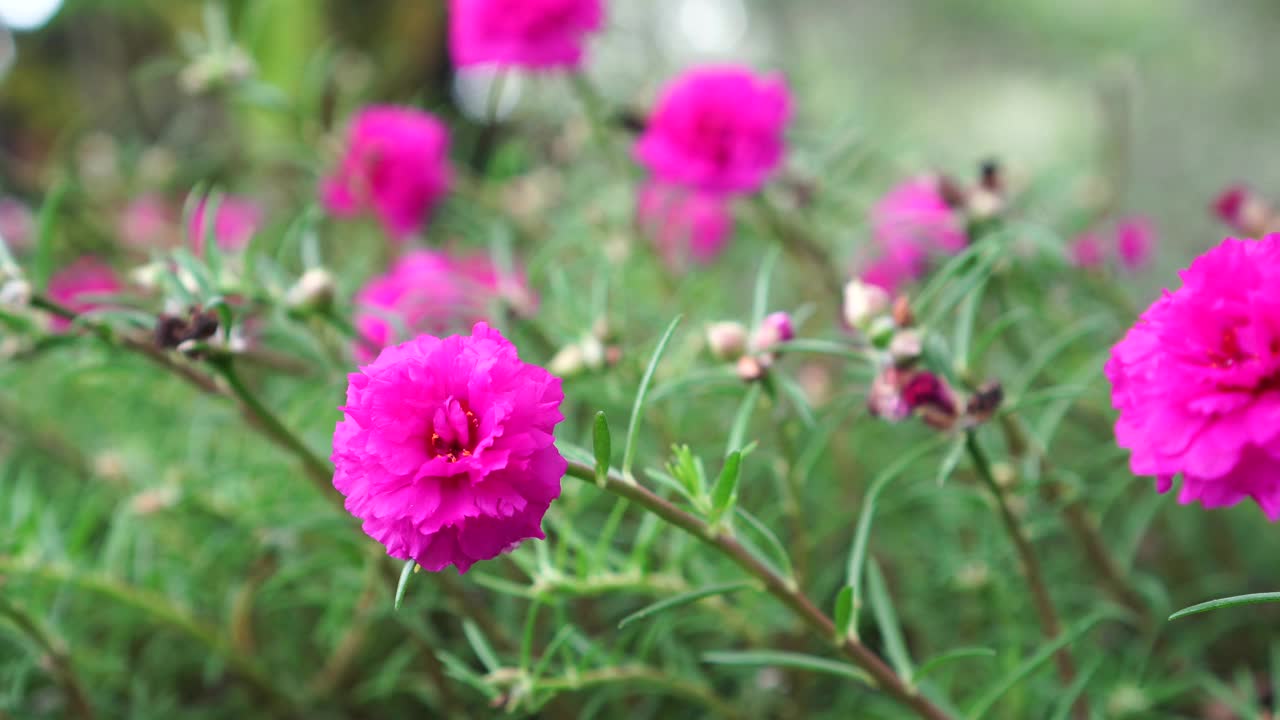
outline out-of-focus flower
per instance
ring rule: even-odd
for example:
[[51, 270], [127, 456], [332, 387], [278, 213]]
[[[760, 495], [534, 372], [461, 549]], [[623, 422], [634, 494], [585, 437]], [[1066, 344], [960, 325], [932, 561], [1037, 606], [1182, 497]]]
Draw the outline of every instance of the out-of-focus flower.
[[494, 301], [512, 299], [523, 302], [526, 307], [533, 302], [522, 276], [501, 271], [485, 256], [455, 258], [438, 251], [414, 250], [401, 257], [388, 272], [371, 280], [356, 294], [356, 328], [364, 340], [355, 347], [357, 358], [363, 361], [372, 360], [374, 350], [423, 332], [439, 334], [467, 326], [487, 316]]
[[690, 262], [701, 265], [713, 262], [727, 246], [732, 228], [732, 216], [727, 198], [651, 181], [640, 190], [637, 201], [637, 219], [639, 227], [654, 243], [667, 265], [678, 271], [686, 268]]
[[678, 78], [663, 91], [635, 148], [635, 156], [659, 181], [713, 193], [749, 193], [759, 190], [777, 169], [783, 158], [785, 147], [783, 134], [791, 115], [791, 100], [783, 79], [777, 75], [758, 76], [745, 68], [734, 66], [715, 66], [691, 70]]
[[946, 184], [937, 175], [923, 175], [903, 182], [889, 191], [871, 210], [872, 237], [877, 248], [877, 255], [863, 267], [860, 276], [864, 282], [880, 287], [890, 293], [895, 293], [904, 285], [922, 277], [928, 269], [930, 256], [939, 253], [952, 254], [962, 251], [968, 243], [963, 214], [953, 206]]
[[790, 315], [785, 312], [775, 312], [766, 316], [755, 330], [751, 340], [751, 347], [753, 351], [759, 352], [766, 351], [779, 344], [787, 342], [795, 338], [795, 331]]
[[336, 280], [331, 272], [321, 267], [308, 268], [286, 294], [286, 306], [296, 310], [318, 310], [332, 305], [336, 289]]
[[1200, 257], [1181, 273], [1182, 287], [1166, 294], [1149, 307], [1113, 350], [1105, 371], [1112, 385], [1112, 403], [1121, 412], [1116, 427], [1117, 444], [1131, 451], [1130, 467], [1135, 474], [1156, 477], [1159, 492], [1171, 490], [1175, 476], [1182, 475], [1179, 503], [1201, 502], [1205, 507], [1229, 506], [1251, 497], [1271, 520], [1280, 520], [1280, 235], [1271, 235], [1258, 242], [1228, 239]]
[[[178, 222], [170, 205], [162, 196], [151, 194], [144, 194], [129, 202], [120, 213], [117, 223], [117, 232], [120, 240], [124, 245], [141, 250], [154, 249], [174, 245]], [[203, 205], [197, 210], [202, 219]], [[192, 238], [200, 236], [193, 229]]]
[[1096, 269], [1102, 267], [1106, 260], [1106, 251], [1102, 239], [1095, 233], [1090, 232], [1082, 234], [1075, 238], [1069, 246], [1069, 254], [1072, 264], [1083, 269]]
[[[225, 252], [237, 252], [243, 250], [250, 242], [263, 223], [263, 211], [257, 203], [244, 197], [227, 195], [220, 198], [216, 205], [216, 215], [213, 220], [212, 231], [218, 248]], [[201, 199], [192, 213], [188, 230], [190, 235], [192, 252], [199, 256], [205, 254], [206, 226], [205, 211], [209, 199]]]
[[452, 171], [448, 161], [448, 129], [431, 114], [409, 107], [373, 106], [361, 110], [349, 124], [340, 163], [321, 185], [321, 198], [327, 210], [336, 217], [346, 218], [368, 213], [376, 215], [391, 238], [400, 242], [419, 231], [429, 218], [432, 211], [449, 190], [452, 182]]
[[505, 68], [549, 69], [557, 68], [575, 69], [582, 64], [587, 37], [604, 23], [603, 0], [450, 0], [449, 47], [452, 60], [458, 66], [490, 65]]
[[854, 279], [845, 284], [843, 295], [843, 318], [850, 328], [862, 328], [874, 318], [885, 315], [890, 309], [890, 296], [883, 287]]
[[[104, 306], [95, 296], [116, 294], [123, 290], [123, 286], [110, 266], [93, 257], [85, 256], [54, 274], [48, 282], [47, 292], [51, 299], [65, 307], [79, 313], [91, 311]], [[65, 332], [70, 326], [70, 320], [55, 316], [51, 320], [54, 331]]]
[[1271, 204], [1246, 185], [1234, 185], [1223, 191], [1213, 203], [1214, 214], [1235, 232], [1243, 236], [1254, 238], [1259, 237], [1270, 231], [1280, 230], [1280, 216]]
[[8, 248], [15, 253], [22, 252], [31, 246], [35, 232], [35, 223], [33, 213], [26, 204], [12, 197], [0, 198], [0, 236]]
[[336, 426], [333, 442], [334, 485], [346, 498], [346, 508], [363, 522], [363, 531], [385, 546], [390, 557], [413, 560], [426, 570], [439, 571], [452, 564], [463, 573], [476, 562], [510, 551], [527, 538], [543, 538], [540, 520], [558, 495], [567, 464], [555, 446], [554, 427], [564, 419], [559, 409], [563, 396], [560, 380], [541, 368], [521, 361], [514, 346], [496, 331], [479, 322], [470, 335], [439, 338], [428, 335], [383, 350], [375, 360], [350, 376], [343, 419]]
[[742, 323], [727, 321], [708, 324], [706, 331], [706, 338], [708, 347], [712, 355], [717, 359], [728, 362], [735, 361], [746, 352], [748, 337], [748, 330]]
[[1133, 272], [1141, 269], [1149, 264], [1156, 239], [1154, 224], [1146, 217], [1130, 217], [1118, 221], [1116, 229], [1116, 250], [1122, 269]]
[[893, 422], [899, 422], [916, 415], [935, 428], [950, 429], [959, 418], [958, 401], [955, 393], [943, 379], [931, 372], [919, 369], [891, 367], [882, 371], [873, 381], [868, 394], [868, 408], [872, 415]]

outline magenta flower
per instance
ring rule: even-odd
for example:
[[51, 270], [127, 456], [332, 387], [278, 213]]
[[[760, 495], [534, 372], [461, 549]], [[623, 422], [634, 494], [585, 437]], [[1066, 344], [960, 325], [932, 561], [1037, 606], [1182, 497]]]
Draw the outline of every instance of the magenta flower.
[[1113, 349], [1105, 371], [1112, 385], [1112, 403], [1120, 412], [1115, 432], [1119, 446], [1131, 450], [1130, 467], [1135, 474], [1156, 477], [1159, 492], [1169, 491], [1176, 476], [1182, 475], [1180, 503], [1201, 502], [1206, 508], [1233, 505], [1246, 497], [1254, 499], [1272, 521], [1280, 520], [1280, 235], [1271, 235], [1258, 242], [1228, 239], [1196, 260], [1181, 275], [1183, 286], [1156, 301]]
[[928, 253], [942, 253], [953, 254], [964, 250], [968, 244], [963, 215], [948, 203], [942, 191], [940, 178], [933, 175], [924, 175], [900, 183], [879, 200], [871, 210], [872, 237], [886, 252], [904, 245], [913, 246]]
[[1119, 221], [1116, 228], [1116, 248], [1121, 267], [1130, 272], [1134, 272], [1143, 268], [1149, 264], [1156, 239], [1155, 227], [1147, 217], [1130, 217]]
[[793, 340], [796, 336], [793, 323], [789, 314], [785, 312], [775, 312], [764, 317], [752, 336], [751, 343], [753, 351], [765, 351], [776, 345]]
[[514, 346], [496, 331], [479, 322], [469, 336], [436, 337], [428, 335], [383, 350], [376, 360], [350, 375], [343, 420], [337, 423], [333, 439], [334, 485], [346, 498], [345, 507], [363, 522], [363, 531], [385, 546], [391, 557], [412, 560], [429, 571], [439, 571], [451, 564], [464, 573], [476, 562], [510, 551], [526, 538], [544, 538], [540, 526], [543, 515], [558, 494], [567, 463], [554, 445], [554, 428], [563, 418], [561, 381], [541, 368], [521, 361]]
[[[171, 245], [178, 224], [171, 207], [165, 199], [155, 194], [144, 194], [131, 201], [120, 213], [117, 224], [117, 231], [120, 241], [126, 246], [139, 249], [149, 249], [165, 247]], [[202, 237], [203, 225], [197, 225], [193, 220], [192, 238]], [[203, 222], [203, 202], [194, 214]], [[202, 251], [203, 245], [202, 238], [199, 242]]]
[[376, 215], [391, 238], [400, 242], [419, 231], [451, 186], [452, 172], [448, 159], [448, 130], [438, 119], [425, 112], [408, 107], [372, 106], [361, 110], [350, 123], [342, 156], [335, 170], [321, 184], [321, 198], [326, 209], [336, 217], [347, 218], [367, 213]]
[[[48, 282], [47, 291], [49, 297], [58, 303], [78, 313], [88, 312], [103, 307], [98, 296], [111, 295], [121, 292], [124, 287], [110, 266], [93, 257], [85, 256], [54, 274]], [[52, 319], [52, 328], [58, 332], [65, 332], [71, 325], [70, 321], [55, 315]]]
[[714, 66], [689, 71], [670, 84], [662, 93], [634, 150], [637, 160], [651, 171], [657, 180], [713, 193], [747, 193], [759, 190], [780, 165], [785, 149], [783, 135], [791, 114], [791, 100], [785, 83], [779, 75], [756, 76], [748, 69], [735, 66]]
[[[256, 202], [246, 198], [228, 195], [221, 198], [217, 205], [212, 231], [218, 248], [225, 252], [237, 252], [246, 248], [263, 222], [263, 212]], [[206, 199], [202, 199], [196, 207], [191, 217], [189, 231], [192, 240], [191, 249], [197, 256], [204, 255], [206, 235], [205, 217]]]
[[658, 182], [649, 182], [639, 191], [637, 199], [637, 222], [641, 229], [654, 243], [660, 254], [671, 268], [682, 271], [690, 264], [705, 265], [714, 261], [726, 249], [732, 229], [732, 216], [727, 199], [711, 194], [688, 190]]
[[604, 14], [601, 0], [450, 0], [449, 46], [452, 59], [456, 66], [490, 65], [505, 68], [551, 69], [556, 68], [577, 69], [582, 63], [587, 36], [603, 26]]
[[1074, 239], [1068, 249], [1071, 262], [1077, 267], [1084, 269], [1096, 269], [1102, 267], [1106, 261], [1106, 250], [1101, 238], [1095, 233], [1090, 232], [1081, 235]]
[[518, 310], [530, 312], [536, 304], [521, 274], [503, 272], [486, 256], [455, 258], [438, 251], [414, 250], [401, 257], [388, 272], [368, 282], [356, 295], [356, 329], [365, 340], [354, 347], [357, 358], [364, 362], [372, 360], [375, 348], [382, 348], [422, 333], [440, 334], [466, 327], [486, 317], [495, 301], [501, 300]]

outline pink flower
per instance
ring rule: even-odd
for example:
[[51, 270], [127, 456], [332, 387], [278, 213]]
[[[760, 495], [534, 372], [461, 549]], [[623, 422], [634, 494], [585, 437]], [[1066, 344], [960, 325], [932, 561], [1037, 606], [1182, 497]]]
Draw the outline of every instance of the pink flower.
[[933, 175], [925, 175], [900, 183], [878, 201], [871, 211], [872, 236], [880, 246], [888, 250], [904, 245], [911, 245], [929, 253], [939, 252], [953, 254], [964, 250], [969, 243], [961, 213], [949, 205], [942, 191], [940, 178]]
[[413, 108], [389, 106], [372, 106], [361, 110], [351, 122], [347, 131], [345, 148], [337, 167], [321, 184], [321, 199], [327, 210], [336, 217], [349, 218], [364, 213], [374, 213], [393, 240], [401, 241], [420, 230], [436, 206], [450, 189], [452, 174], [448, 159], [448, 131], [440, 121], [430, 114]]
[[494, 301], [503, 300], [518, 310], [531, 311], [536, 304], [521, 275], [501, 272], [487, 256], [454, 258], [438, 251], [412, 250], [398, 260], [388, 272], [368, 282], [356, 295], [356, 329], [366, 341], [355, 345], [356, 357], [362, 361], [370, 361], [374, 354], [370, 347], [382, 348], [421, 333], [440, 334], [468, 326], [486, 317]]
[[791, 100], [783, 79], [779, 75], [756, 76], [749, 69], [733, 66], [714, 66], [689, 71], [670, 84], [662, 93], [634, 150], [637, 160], [648, 168], [658, 180], [712, 193], [753, 192], [760, 189], [781, 163], [785, 149], [783, 134], [791, 114]]
[[1085, 233], [1076, 238], [1069, 247], [1069, 253], [1072, 264], [1082, 269], [1094, 269], [1102, 267], [1106, 260], [1106, 251], [1102, 239], [1095, 233]]
[[[53, 275], [48, 282], [47, 291], [49, 297], [58, 303], [78, 313], [88, 312], [104, 306], [97, 296], [118, 294], [124, 287], [110, 266], [93, 257], [84, 256]], [[64, 318], [53, 316], [52, 321], [53, 330], [64, 333], [72, 324]]]
[[640, 227], [652, 240], [668, 265], [680, 271], [690, 263], [705, 265], [714, 261], [726, 248], [732, 228], [732, 216], [726, 198], [656, 182], [649, 182], [640, 190], [637, 200], [637, 220]]
[[1156, 238], [1156, 232], [1151, 221], [1144, 217], [1130, 217], [1119, 221], [1116, 228], [1116, 249], [1122, 268], [1130, 272], [1137, 271], [1148, 265]]
[[[217, 205], [212, 231], [218, 248], [225, 252], [237, 252], [246, 248], [263, 222], [263, 214], [261, 208], [253, 201], [246, 198], [228, 195], [221, 197]], [[204, 255], [206, 230], [205, 221], [205, 210], [208, 199], [201, 199], [191, 217], [189, 231], [192, 240], [191, 251], [198, 256]]]
[[[170, 246], [177, 224], [172, 209], [162, 197], [152, 194], [144, 194], [134, 199], [121, 211], [117, 224], [117, 232], [121, 241], [127, 246], [140, 249], [149, 249]], [[203, 225], [197, 225], [193, 220], [192, 235], [193, 239], [202, 236]], [[203, 222], [203, 203], [195, 213]], [[202, 239], [199, 247], [204, 248]]]
[[558, 493], [567, 464], [554, 444], [554, 427], [564, 419], [559, 409], [563, 396], [560, 380], [539, 367], [521, 361], [513, 344], [483, 323], [476, 324], [471, 335], [440, 338], [428, 335], [383, 350], [375, 361], [350, 375], [343, 420], [337, 423], [333, 439], [334, 485], [346, 498], [346, 508], [363, 522], [363, 531], [385, 546], [391, 557], [413, 560], [428, 571], [439, 571], [452, 564], [464, 573], [475, 563], [509, 551], [527, 538], [543, 538], [540, 520]]
[[452, 61], [459, 67], [488, 64], [499, 67], [520, 67], [533, 69], [576, 68], [582, 64], [584, 44], [588, 35], [602, 27], [604, 16], [601, 0], [450, 0], [449, 44]]
[[21, 252], [27, 249], [33, 242], [35, 234], [35, 221], [32, 213], [26, 204], [14, 198], [6, 197], [0, 199], [0, 235], [9, 249], [15, 252]]
[[1120, 412], [1115, 432], [1119, 446], [1131, 450], [1130, 466], [1134, 474], [1156, 476], [1159, 492], [1169, 491], [1176, 475], [1182, 475], [1180, 503], [1200, 502], [1206, 507], [1228, 506], [1250, 496], [1271, 520], [1280, 520], [1280, 235], [1270, 235], [1259, 242], [1228, 239], [1196, 260], [1181, 275], [1183, 286], [1156, 301], [1113, 349], [1105, 371], [1112, 385], [1112, 403]]
[[1267, 233], [1269, 228], [1274, 229], [1280, 226], [1280, 219], [1271, 205], [1246, 185], [1235, 185], [1226, 189], [1215, 201], [1212, 208], [1216, 216], [1235, 232], [1250, 237], [1257, 237]]

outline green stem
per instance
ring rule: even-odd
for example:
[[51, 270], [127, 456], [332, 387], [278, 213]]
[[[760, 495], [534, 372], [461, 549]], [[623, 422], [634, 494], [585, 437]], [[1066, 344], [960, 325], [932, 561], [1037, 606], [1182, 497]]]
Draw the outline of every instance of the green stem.
[[83, 685], [76, 672], [72, 658], [62, 643], [54, 640], [37, 621], [22, 609], [0, 596], [0, 616], [8, 619], [47, 655], [53, 673], [58, 681], [63, 687], [75, 715], [84, 720], [91, 720], [95, 715]]
[[[611, 472], [606, 476], [605, 490], [638, 504], [670, 524], [683, 530], [722, 553], [750, 575], [761, 581], [765, 589], [793, 612], [819, 637], [826, 639], [835, 638], [839, 650], [874, 679], [878, 687], [922, 718], [929, 720], [948, 720], [952, 717], [913, 688], [900, 677], [873, 652], [859, 642], [849, 637], [839, 637], [832, 620], [812, 603], [798, 588], [793, 581], [780, 575], [759, 559], [731, 535], [723, 532], [714, 533], [703, 520], [683, 510], [639, 484], [623, 477], [620, 473]], [[570, 461], [567, 474], [594, 485], [597, 480], [594, 466]]]
[[[716, 696], [712, 690], [704, 685], [645, 666], [620, 666], [563, 677], [537, 679], [532, 683], [534, 690], [547, 690], [571, 692], [609, 685], [647, 686], [701, 703], [718, 716], [729, 718], [739, 718], [744, 716], [740, 710]], [[486, 678], [496, 684], [509, 684], [517, 686], [528, 679], [526, 672], [516, 669], [498, 669]]]

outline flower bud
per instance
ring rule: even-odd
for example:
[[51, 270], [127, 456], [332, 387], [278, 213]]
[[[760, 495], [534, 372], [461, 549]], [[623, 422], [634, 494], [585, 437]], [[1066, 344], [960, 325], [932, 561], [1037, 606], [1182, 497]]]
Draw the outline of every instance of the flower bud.
[[133, 284], [146, 291], [153, 292], [161, 287], [161, 279], [167, 270], [165, 263], [161, 261], [155, 261], [137, 267], [130, 271], [129, 277]]
[[548, 363], [547, 368], [552, 375], [563, 378], [571, 377], [580, 374], [586, 368], [586, 364], [582, 347], [575, 343], [564, 347], [557, 352]]
[[915, 317], [911, 307], [909, 298], [904, 295], [900, 295], [894, 300], [892, 310], [892, 317], [895, 325], [903, 328], [915, 325]]
[[752, 348], [757, 351], [766, 350], [778, 344], [792, 340], [795, 336], [794, 328], [789, 314], [782, 312], [775, 312], [765, 317], [756, 331], [752, 339]]
[[289, 290], [286, 295], [285, 302], [290, 309], [302, 311], [312, 311], [324, 309], [332, 304], [336, 290], [336, 282], [334, 276], [327, 269], [316, 267], [307, 270]]
[[583, 362], [586, 368], [594, 371], [598, 371], [604, 367], [606, 360], [605, 348], [598, 338], [592, 334], [585, 334], [578, 344], [580, 349]]
[[881, 349], [887, 348], [893, 337], [897, 329], [892, 319], [886, 316], [881, 316], [872, 320], [866, 332], [868, 338], [875, 347]]
[[737, 372], [740, 378], [745, 382], [751, 382], [761, 379], [765, 374], [767, 367], [757, 356], [745, 355], [738, 359], [736, 366]]
[[843, 300], [843, 313], [845, 322], [852, 328], [862, 328], [874, 318], [884, 315], [890, 309], [890, 298], [887, 292], [879, 286], [867, 284], [857, 279], [848, 282], [844, 287]]
[[906, 329], [895, 333], [889, 344], [888, 350], [896, 365], [900, 366], [909, 364], [919, 358], [923, 351], [923, 338], [919, 331], [912, 329]]
[[29, 305], [32, 292], [31, 285], [24, 278], [16, 277], [6, 279], [0, 276], [0, 308], [9, 308], [13, 309], [24, 308]]
[[709, 324], [706, 329], [706, 341], [711, 353], [716, 359], [727, 362], [734, 361], [741, 357], [746, 351], [748, 331], [740, 322], [718, 322]]
[[1261, 237], [1276, 220], [1275, 210], [1262, 198], [1246, 186], [1237, 185], [1228, 188], [1216, 200], [1213, 206], [1214, 214], [1235, 231], [1249, 237]]

